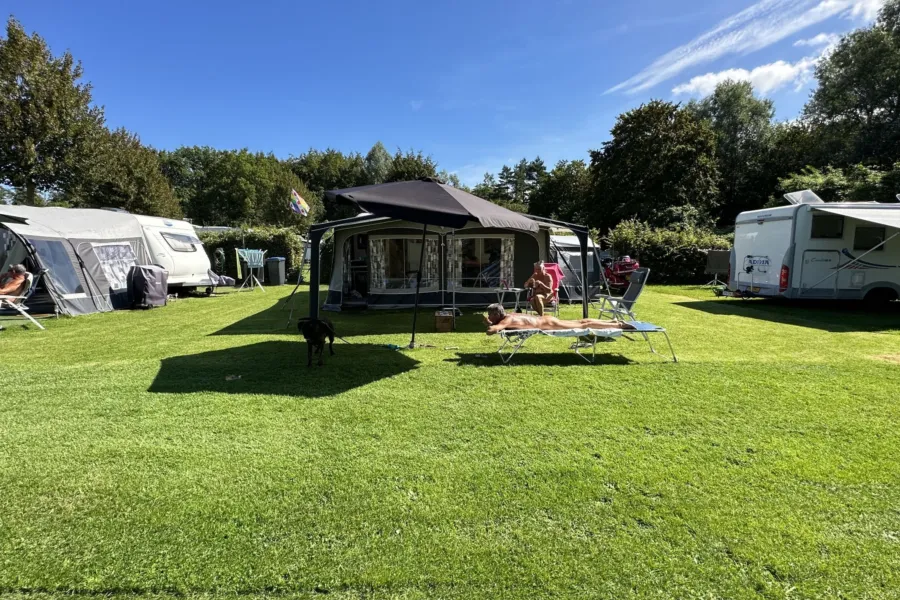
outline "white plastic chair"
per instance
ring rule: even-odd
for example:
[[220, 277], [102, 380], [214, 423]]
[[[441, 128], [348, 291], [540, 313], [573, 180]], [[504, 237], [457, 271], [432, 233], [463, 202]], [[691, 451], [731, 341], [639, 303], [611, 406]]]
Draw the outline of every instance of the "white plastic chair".
[[36, 286], [34, 278], [31, 273], [26, 273], [24, 282], [19, 291], [19, 295], [0, 295], [0, 314], [6, 313], [11, 314], [16, 313], [22, 316], [31, 322], [41, 330], [46, 330], [41, 324], [28, 313], [28, 308], [24, 303], [33, 295]]

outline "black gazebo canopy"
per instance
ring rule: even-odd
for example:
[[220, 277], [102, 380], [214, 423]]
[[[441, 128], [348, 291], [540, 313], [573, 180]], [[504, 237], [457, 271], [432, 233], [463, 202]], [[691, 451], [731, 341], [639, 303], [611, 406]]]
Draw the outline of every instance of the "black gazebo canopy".
[[[582, 249], [582, 272], [587, 273], [587, 247], [588, 231], [586, 227], [520, 214], [433, 179], [427, 178], [420, 180], [396, 182], [329, 191], [325, 195], [332, 199], [353, 203], [370, 215], [312, 225], [309, 234], [309, 241], [311, 245], [310, 318], [318, 319], [319, 303], [319, 246], [324, 233], [333, 228], [350, 226], [373, 217], [402, 220], [423, 224], [423, 253], [425, 248], [424, 239], [429, 225], [456, 229], [460, 229], [470, 222], [478, 222], [485, 227], [519, 230], [530, 233], [537, 233], [541, 223], [562, 226], [571, 229], [579, 239]], [[588, 304], [586, 296], [583, 303], [584, 316], [588, 317]], [[417, 274], [417, 300], [418, 296], [418, 278]]]

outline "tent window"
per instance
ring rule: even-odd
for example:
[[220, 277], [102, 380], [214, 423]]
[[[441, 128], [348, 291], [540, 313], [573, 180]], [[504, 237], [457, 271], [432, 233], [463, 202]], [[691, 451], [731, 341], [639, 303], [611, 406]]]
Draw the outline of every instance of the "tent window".
[[184, 234], [178, 234], [165, 232], [161, 234], [171, 248], [178, 252], [196, 252], [198, 247], [201, 243], [199, 239], [193, 236]]
[[461, 243], [461, 257], [462, 261], [461, 276], [461, 287], [478, 288], [496, 288], [500, 286], [501, 272], [502, 238], [462, 238]]
[[820, 214], [813, 215], [811, 235], [811, 239], [839, 239], [843, 237], [844, 218], [840, 215]]
[[[375, 238], [369, 237], [372, 283], [372, 288], [380, 290], [414, 290], [416, 286], [416, 273], [419, 269], [422, 246], [421, 239], [410, 237], [386, 238]], [[425, 263], [422, 267], [421, 289], [436, 289], [438, 285], [439, 267], [438, 239], [430, 236], [425, 243]]]
[[103, 272], [112, 290], [127, 290], [127, 277], [130, 270], [136, 263], [135, 253], [130, 243], [93, 244], [93, 249], [101, 266]]
[[[869, 226], [857, 226], [855, 231], [854, 244], [853, 246], [854, 250], [870, 251], [884, 241], [886, 231], [885, 227]], [[874, 251], [884, 251], [884, 246], [883, 244]]]
[[4, 228], [0, 228], [0, 272], [5, 272], [11, 263], [10, 256], [16, 241], [14, 237], [10, 231]]
[[[390, 238], [383, 240], [385, 249], [384, 268], [386, 278], [384, 289], [416, 289], [416, 274], [419, 269], [422, 246], [421, 239]], [[423, 271], [421, 283], [421, 288], [428, 288], [437, 284], [433, 279], [434, 274]]]
[[77, 273], [76, 268], [65, 249], [63, 241], [30, 240], [43, 266], [49, 270], [49, 276], [62, 295], [73, 294], [83, 294], [84, 290]]
[[[572, 272], [577, 274], [580, 278], [581, 268], [581, 256], [580, 252], [563, 252], [564, 256]], [[591, 250], [589, 250], [587, 265], [588, 269], [588, 276], [592, 275], [594, 271], [594, 263], [595, 263], [593, 254]]]

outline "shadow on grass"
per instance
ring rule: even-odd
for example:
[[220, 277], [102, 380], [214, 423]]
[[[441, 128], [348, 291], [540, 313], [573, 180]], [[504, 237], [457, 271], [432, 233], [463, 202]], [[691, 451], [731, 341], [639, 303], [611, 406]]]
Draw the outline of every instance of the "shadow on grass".
[[881, 310], [867, 309], [861, 302], [843, 302], [819, 300], [792, 301], [760, 299], [746, 300], [705, 300], [678, 302], [676, 305], [715, 315], [738, 316], [834, 332], [876, 332], [900, 329], [900, 304], [895, 303]]
[[[325, 355], [325, 366], [307, 367], [307, 346], [305, 342], [271, 341], [232, 348], [164, 359], [157, 375], [148, 392], [177, 394], [203, 392], [319, 397], [334, 395], [412, 370], [419, 362], [404, 353], [369, 344], [335, 344], [336, 356]], [[226, 380], [229, 376], [240, 376], [240, 379]]]
[[[296, 293], [294, 298], [289, 300], [287, 295], [277, 299], [272, 306], [229, 325], [211, 335], [222, 335], [297, 335], [297, 320], [309, 314], [308, 291], [304, 290]], [[410, 334], [412, 327], [413, 313], [412, 309], [400, 310], [381, 310], [374, 309], [362, 311], [332, 312], [319, 311], [321, 315], [332, 321], [338, 334], [343, 337], [386, 334]], [[475, 309], [465, 309], [463, 316], [457, 319], [457, 333], [483, 333], [487, 329], [482, 320], [482, 312]], [[417, 332], [427, 334], [436, 332], [434, 314], [435, 308], [420, 308], [417, 323]], [[290, 324], [288, 322], [292, 306], [294, 310]]]
[[[479, 354], [459, 353], [456, 358], [445, 359], [445, 362], [455, 363], [459, 366], [494, 367], [519, 366], [541, 366], [545, 367], [558, 366], [574, 366], [595, 367], [605, 365], [624, 365], [633, 364], [633, 361], [619, 354], [597, 353], [595, 363], [589, 363], [570, 350], [553, 353], [520, 353], [515, 355], [509, 365], [504, 364], [497, 353]], [[587, 356], [591, 357], [588, 351]]]

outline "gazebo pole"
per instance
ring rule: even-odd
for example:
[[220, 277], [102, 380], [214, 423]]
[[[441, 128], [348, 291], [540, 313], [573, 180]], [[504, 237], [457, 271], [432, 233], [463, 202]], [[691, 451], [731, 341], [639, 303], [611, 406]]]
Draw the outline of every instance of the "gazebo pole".
[[415, 339], [420, 290], [421, 276], [424, 261], [427, 229], [427, 224], [423, 224], [423, 230], [422, 241], [420, 253], [420, 261], [416, 276], [416, 281], [415, 304], [411, 340], [409, 346], [410, 350], [415, 348]]

